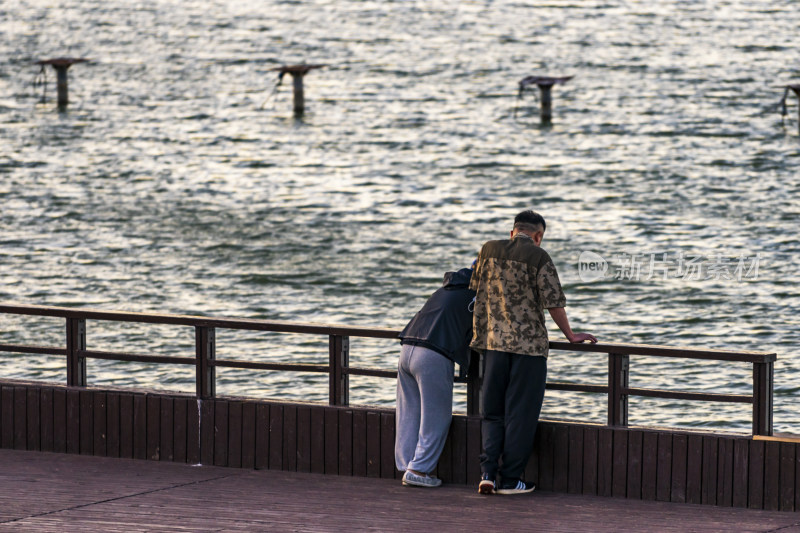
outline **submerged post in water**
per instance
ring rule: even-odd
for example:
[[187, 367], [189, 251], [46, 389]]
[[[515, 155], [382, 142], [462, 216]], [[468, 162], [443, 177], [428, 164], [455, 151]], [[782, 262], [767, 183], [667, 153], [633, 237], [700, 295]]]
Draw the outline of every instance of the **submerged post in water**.
[[519, 81], [519, 90], [518, 97], [521, 98], [525, 89], [533, 85], [539, 86], [541, 100], [540, 105], [541, 107], [540, 112], [541, 122], [548, 125], [552, 120], [552, 99], [551, 90], [553, 85], [565, 83], [574, 76], [559, 77], [529, 76]]
[[43, 68], [47, 65], [52, 65], [57, 73], [57, 105], [60, 110], [65, 109], [68, 103], [68, 77], [67, 72], [70, 66], [76, 63], [88, 62], [87, 58], [78, 58], [63, 57], [39, 61], [35, 63]]
[[796, 94], [798, 98], [798, 132], [800, 135], [800, 84], [791, 84], [785, 86], [785, 91], [780, 103], [782, 116], [786, 116], [787, 112], [786, 105], [786, 101], [788, 94], [790, 90]]
[[310, 70], [323, 67], [323, 64], [308, 65], [304, 64], [296, 65], [284, 65], [270, 70], [279, 72], [279, 77], [278, 84], [280, 84], [285, 74], [290, 74], [293, 79], [293, 94], [294, 112], [297, 117], [304, 113], [304, 93], [303, 78]]

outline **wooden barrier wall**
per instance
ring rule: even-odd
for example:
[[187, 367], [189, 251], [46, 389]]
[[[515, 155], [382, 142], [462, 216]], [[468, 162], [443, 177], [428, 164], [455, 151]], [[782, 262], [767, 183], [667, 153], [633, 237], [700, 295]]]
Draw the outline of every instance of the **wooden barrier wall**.
[[[342, 407], [222, 398], [198, 401], [194, 396], [136, 391], [118, 391], [68, 387], [28, 382], [0, 381], [0, 445], [4, 448], [204, 464], [239, 468], [273, 469], [341, 475], [400, 478], [394, 466], [394, 410], [360, 407]], [[800, 510], [800, 456], [797, 443], [732, 435], [600, 426], [543, 421], [538, 428], [535, 451], [526, 467], [526, 478], [535, 481], [541, 490], [625, 498], [790, 511]], [[477, 417], [455, 416], [437, 473], [445, 482], [476, 485], [479, 479], [480, 422]]]

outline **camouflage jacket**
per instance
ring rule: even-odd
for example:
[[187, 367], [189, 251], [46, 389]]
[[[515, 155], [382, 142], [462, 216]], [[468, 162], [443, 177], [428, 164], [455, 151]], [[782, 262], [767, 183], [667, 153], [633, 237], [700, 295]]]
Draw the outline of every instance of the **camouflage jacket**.
[[533, 243], [532, 239], [523, 234], [517, 234], [513, 239], [490, 241], [482, 246], [469, 288], [476, 291], [471, 348], [478, 351], [492, 350], [547, 357], [549, 344], [543, 309], [565, 307], [566, 301], [555, 267], [548, 253]]

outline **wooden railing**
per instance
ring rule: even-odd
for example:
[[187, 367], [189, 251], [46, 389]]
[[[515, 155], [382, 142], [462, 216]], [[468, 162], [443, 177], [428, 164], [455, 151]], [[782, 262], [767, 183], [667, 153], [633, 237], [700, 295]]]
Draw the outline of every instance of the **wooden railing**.
[[[86, 359], [101, 359], [164, 364], [193, 365], [196, 369], [196, 396], [201, 399], [214, 398], [217, 367], [244, 369], [325, 373], [329, 374], [329, 405], [349, 406], [349, 375], [396, 378], [396, 371], [371, 368], [352, 367], [349, 363], [349, 337], [396, 339], [399, 332], [392, 329], [255, 320], [122, 312], [38, 306], [0, 305], [0, 313], [62, 318], [66, 320], [65, 348], [8, 344], [0, 344], [0, 352], [28, 353], [62, 356], [66, 359], [67, 385], [84, 388], [87, 384]], [[776, 353], [699, 350], [658, 346], [623, 344], [574, 344], [566, 342], [550, 342], [551, 350], [606, 353], [609, 360], [608, 383], [603, 385], [548, 382], [547, 389], [608, 394], [608, 425], [615, 426], [628, 426], [628, 397], [633, 396], [753, 404], [752, 431], [754, 435], [773, 435], [773, 376]], [[634, 388], [629, 386], [630, 356], [649, 356], [751, 363], [753, 367], [753, 395], [705, 393]], [[216, 359], [216, 329], [243, 330], [321, 335], [329, 337], [329, 365], [258, 362]], [[87, 350], [86, 325], [88, 320], [190, 326], [195, 330], [195, 357], [161, 356]], [[478, 412], [479, 382], [477, 376], [477, 358], [473, 358], [471, 377], [467, 379], [467, 410], [470, 415]]]

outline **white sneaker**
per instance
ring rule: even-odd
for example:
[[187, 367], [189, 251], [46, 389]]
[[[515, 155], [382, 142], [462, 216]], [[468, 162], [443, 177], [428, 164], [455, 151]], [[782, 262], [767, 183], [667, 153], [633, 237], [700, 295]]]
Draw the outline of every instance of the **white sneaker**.
[[403, 476], [402, 481], [402, 485], [422, 487], [439, 487], [442, 483], [441, 479], [434, 476], [426, 475], [418, 475], [406, 470]]

